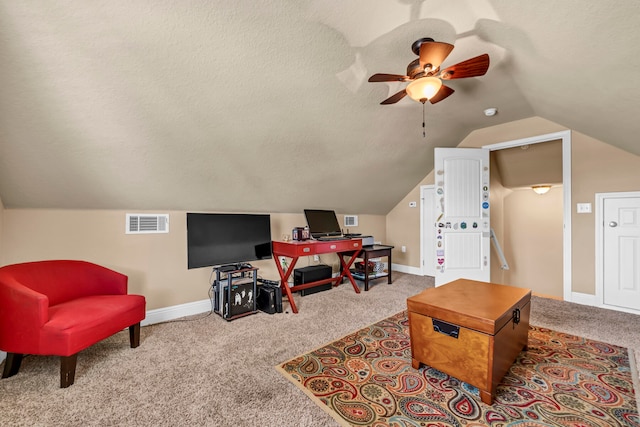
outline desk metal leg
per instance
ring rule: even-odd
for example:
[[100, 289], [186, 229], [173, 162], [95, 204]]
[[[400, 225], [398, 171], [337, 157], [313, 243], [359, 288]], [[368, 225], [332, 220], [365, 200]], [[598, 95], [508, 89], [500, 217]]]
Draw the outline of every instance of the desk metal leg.
[[358, 256], [360, 252], [360, 250], [353, 252], [353, 254], [349, 260], [347, 264], [344, 259], [344, 256], [349, 254], [342, 253], [338, 253], [338, 257], [340, 261], [341, 265], [341, 274], [336, 281], [336, 285], [342, 283], [343, 277], [346, 275], [350, 281], [356, 293], [360, 293], [360, 290], [355, 281], [355, 280], [351, 274], [350, 269], [351, 266]]

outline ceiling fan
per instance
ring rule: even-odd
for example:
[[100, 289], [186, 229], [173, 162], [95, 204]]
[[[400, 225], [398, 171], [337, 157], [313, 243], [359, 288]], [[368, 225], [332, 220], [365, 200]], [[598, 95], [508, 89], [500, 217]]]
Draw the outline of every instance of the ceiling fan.
[[411, 62], [407, 67], [407, 75], [386, 74], [380, 73], [372, 75], [367, 81], [372, 82], [386, 82], [395, 81], [410, 82], [407, 87], [381, 102], [381, 105], [395, 104], [407, 95], [417, 101], [424, 103], [428, 101], [432, 104], [439, 102], [451, 95], [455, 90], [443, 84], [441, 80], [447, 80], [480, 76], [484, 75], [487, 71], [489, 66], [489, 55], [486, 53], [440, 70], [440, 66], [454, 48], [452, 44], [435, 41], [431, 38], [421, 38], [412, 44], [412, 50], [419, 58]]

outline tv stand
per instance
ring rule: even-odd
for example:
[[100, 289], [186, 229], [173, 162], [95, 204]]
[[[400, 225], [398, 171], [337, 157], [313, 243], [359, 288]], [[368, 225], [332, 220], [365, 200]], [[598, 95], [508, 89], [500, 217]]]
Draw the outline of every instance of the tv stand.
[[231, 264], [215, 268], [216, 278], [213, 285], [214, 299], [214, 311], [227, 321], [257, 313], [256, 299], [257, 295], [257, 267], [238, 268], [249, 264]]

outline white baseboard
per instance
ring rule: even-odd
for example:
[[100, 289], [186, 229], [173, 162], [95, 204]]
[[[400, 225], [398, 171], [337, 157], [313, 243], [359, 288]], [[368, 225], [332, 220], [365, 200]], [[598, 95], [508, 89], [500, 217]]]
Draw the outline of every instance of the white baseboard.
[[[199, 301], [184, 304], [147, 311], [145, 319], [141, 322], [141, 326], [146, 326], [154, 324], [177, 319], [182, 317], [199, 314], [204, 312], [208, 312], [212, 310], [211, 300], [207, 299]], [[6, 352], [0, 351], [0, 364], [6, 359]]]
[[571, 302], [577, 303], [578, 304], [597, 307], [598, 306], [595, 295], [586, 294], [582, 293], [572, 292], [571, 295]]
[[141, 326], [145, 326], [172, 320], [183, 317], [211, 311], [212, 309], [212, 304], [211, 300], [208, 299], [199, 301], [147, 311], [145, 319], [141, 322]]
[[420, 268], [416, 267], [401, 265], [393, 263], [392, 266], [392, 271], [396, 271], [409, 274], [420, 276], [422, 276], [422, 272]]
[[579, 293], [571, 293], [572, 302], [580, 304], [585, 305], [623, 312], [633, 314], [640, 315], [640, 310], [610, 305], [605, 304], [599, 301], [597, 297], [594, 295]]

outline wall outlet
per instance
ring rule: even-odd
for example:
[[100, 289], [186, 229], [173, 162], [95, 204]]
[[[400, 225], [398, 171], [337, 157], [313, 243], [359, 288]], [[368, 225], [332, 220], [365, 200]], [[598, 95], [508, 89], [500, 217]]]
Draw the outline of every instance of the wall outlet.
[[313, 259], [315, 262], [319, 262], [320, 260], [320, 259], [318, 255], [314, 255], [313, 258]]
[[406, 246], [401, 246], [401, 251], [402, 253], [406, 253]]

